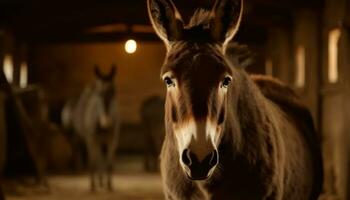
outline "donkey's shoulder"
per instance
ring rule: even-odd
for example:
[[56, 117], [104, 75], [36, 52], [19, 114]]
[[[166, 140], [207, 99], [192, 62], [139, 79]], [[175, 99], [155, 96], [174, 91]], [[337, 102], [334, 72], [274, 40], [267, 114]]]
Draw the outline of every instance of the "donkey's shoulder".
[[284, 84], [280, 81], [274, 78], [266, 76], [260, 75], [251, 75], [252, 80], [254, 81], [265, 97], [269, 99], [275, 103], [286, 113], [294, 120], [301, 131], [310, 149], [312, 156], [314, 172], [314, 184], [312, 190], [312, 199], [316, 199], [320, 193], [322, 189], [323, 180], [323, 176], [322, 157], [320, 147], [320, 136], [316, 132], [311, 114], [308, 108], [303, 104], [298, 96], [291, 88]]
[[[265, 97], [277, 105], [284, 112], [292, 119], [293, 119], [300, 128], [308, 131], [313, 133], [310, 134], [315, 134], [315, 130], [313, 120], [310, 112], [308, 108], [304, 104], [301, 100], [299, 96], [294, 92], [292, 88], [283, 83], [279, 80], [275, 78], [263, 75], [251, 75], [252, 80], [253, 80], [260, 90]], [[311, 139], [310, 137], [315, 137], [309, 135], [308, 138]]]

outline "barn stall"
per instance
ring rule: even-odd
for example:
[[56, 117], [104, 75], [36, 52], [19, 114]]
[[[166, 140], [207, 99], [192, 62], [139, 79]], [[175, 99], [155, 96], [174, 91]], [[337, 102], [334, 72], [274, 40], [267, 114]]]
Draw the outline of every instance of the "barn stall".
[[[8, 1], [0, 2], [0, 67], [2, 71], [0, 91], [0, 166], [2, 189], [7, 199], [75, 199], [79, 198], [96, 199], [163, 199], [158, 157], [165, 132], [163, 125], [165, 87], [160, 78], [160, 69], [166, 54], [166, 49], [154, 32], [148, 18], [146, 1], [129, 1], [85, 2], [81, 1], [69, 2]], [[322, 199], [349, 199], [349, 147], [350, 91], [350, 62], [348, 54], [350, 50], [349, 34], [350, 20], [350, 0], [310, 0], [306, 1], [296, 0], [252, 0], [245, 1], [243, 19], [239, 31], [230, 46], [245, 45], [243, 53], [228, 49], [229, 58], [244, 65], [249, 73], [264, 74], [278, 78], [293, 88], [301, 97], [310, 110], [322, 145], [324, 174], [324, 182]], [[116, 69], [113, 81], [118, 101], [120, 129], [119, 143], [114, 152], [113, 192], [100, 191], [92, 194], [88, 192], [89, 188], [88, 150], [79, 136], [71, 130], [64, 127], [61, 115], [66, 103], [73, 99], [77, 99], [87, 85], [91, 84], [96, 78], [95, 70], [96, 66], [105, 77], [115, 65]], [[210, 0], [173, 0], [186, 23], [197, 8], [210, 9], [216, 1]]]

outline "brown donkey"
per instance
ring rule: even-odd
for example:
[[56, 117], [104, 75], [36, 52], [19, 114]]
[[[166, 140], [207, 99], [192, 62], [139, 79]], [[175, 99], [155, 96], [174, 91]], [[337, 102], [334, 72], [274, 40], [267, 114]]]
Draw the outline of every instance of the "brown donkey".
[[198, 10], [187, 25], [184, 25], [180, 15], [171, 0], [148, 0], [148, 10], [153, 27], [167, 47], [167, 53], [161, 74], [167, 88], [165, 111], [166, 134], [161, 154], [161, 169], [166, 199], [177, 200], [193, 199], [246, 200], [257, 199], [312, 200], [317, 199], [321, 191], [323, 178], [321, 153], [309, 111], [303, 106], [293, 91], [278, 81], [261, 76], [250, 77], [238, 66], [233, 66], [225, 57], [226, 46], [238, 30], [242, 14], [243, 6], [242, 0], [218, 0], [211, 11]]

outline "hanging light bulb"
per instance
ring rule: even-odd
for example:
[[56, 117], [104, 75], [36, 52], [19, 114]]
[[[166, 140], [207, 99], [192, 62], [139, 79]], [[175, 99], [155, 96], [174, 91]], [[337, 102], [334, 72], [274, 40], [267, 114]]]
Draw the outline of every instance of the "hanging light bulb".
[[137, 49], [137, 44], [135, 40], [131, 39], [127, 40], [124, 47], [126, 52], [130, 54], [133, 54]]

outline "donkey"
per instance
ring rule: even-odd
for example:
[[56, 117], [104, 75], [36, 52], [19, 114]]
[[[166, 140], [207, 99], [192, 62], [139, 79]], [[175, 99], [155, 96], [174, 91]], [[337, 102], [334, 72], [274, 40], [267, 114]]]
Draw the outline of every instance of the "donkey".
[[147, 0], [150, 19], [155, 31], [164, 42], [167, 49], [166, 57], [161, 70], [161, 76], [167, 87], [165, 107], [165, 125], [166, 133], [160, 157], [161, 171], [165, 196], [167, 200], [206, 199], [230, 199], [253, 200], [261, 199], [278, 200], [316, 200], [321, 191], [323, 179], [321, 152], [310, 113], [301, 103], [299, 99], [291, 89], [274, 79], [261, 76], [250, 77], [243, 69], [229, 61], [225, 56], [226, 46], [238, 30], [243, 10], [243, 0], [217, 0], [211, 11], [197, 10], [188, 24], [184, 25], [182, 18], [171, 0]]
[[62, 113], [62, 120], [63, 124], [66, 129], [73, 129], [85, 142], [87, 149], [90, 170], [91, 187], [91, 191], [96, 191], [96, 182], [99, 181], [100, 187], [106, 187], [110, 191], [113, 189], [111, 175], [112, 175], [114, 156], [117, 146], [119, 137], [120, 119], [118, 111], [116, 91], [114, 80], [116, 70], [115, 66], [112, 66], [110, 73], [106, 75], [102, 74], [97, 66], [95, 66], [95, 70], [96, 80], [91, 84], [85, 87], [78, 99], [69, 101], [64, 107]]
[[144, 166], [145, 170], [154, 172], [159, 170], [159, 154], [161, 150], [163, 139], [164, 141], [164, 131], [165, 133], [164, 126], [164, 99], [159, 96], [151, 96], [144, 101], [141, 106], [140, 113], [142, 121], [142, 126], [144, 131], [145, 139], [144, 151], [145, 155]]

